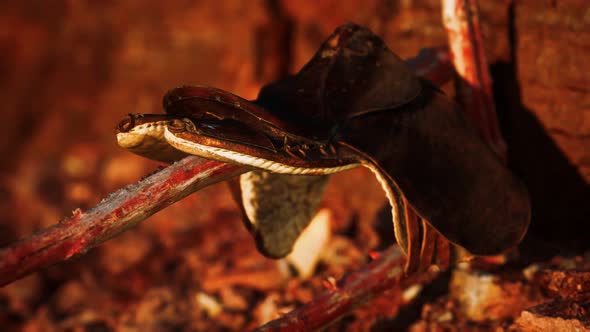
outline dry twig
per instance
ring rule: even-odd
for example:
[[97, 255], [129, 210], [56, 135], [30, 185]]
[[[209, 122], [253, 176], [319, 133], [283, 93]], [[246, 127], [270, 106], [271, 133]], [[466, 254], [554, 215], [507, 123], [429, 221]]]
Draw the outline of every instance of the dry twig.
[[227, 179], [247, 171], [247, 169], [235, 165], [222, 163], [190, 156], [148, 177], [136, 184], [130, 185], [113, 193], [94, 208], [88, 211], [75, 210], [72, 217], [0, 250], [0, 285], [5, 285], [28, 274], [66, 260], [76, 255], [84, 254], [92, 248], [130, 228], [162, 209], [198, 190], [207, 186]]
[[506, 144], [502, 137], [497, 118], [492, 89], [492, 82], [483, 45], [477, 0], [443, 0], [443, 23], [446, 29], [453, 63], [459, 79], [457, 83], [457, 99], [466, 115], [476, 127], [482, 137], [502, 159], [506, 160]]
[[[97, 206], [86, 212], [76, 210], [73, 216], [55, 225], [0, 250], [0, 286], [5, 285], [31, 273], [68, 259], [73, 256], [85, 253], [92, 248], [126, 230], [134, 226], [158, 211], [198, 190], [210, 185], [248, 171], [248, 169], [234, 165], [192, 157], [188, 157], [148, 177], [139, 183], [128, 186], [112, 194]], [[422, 74], [429, 79], [431, 75], [448, 79], [448, 75], [440, 74], [451, 71], [440, 68], [449, 66], [448, 57], [444, 55], [446, 49], [435, 49], [423, 54], [419, 61], [409, 62], [423, 66]], [[436, 55], [429, 60], [424, 57], [429, 54]]]

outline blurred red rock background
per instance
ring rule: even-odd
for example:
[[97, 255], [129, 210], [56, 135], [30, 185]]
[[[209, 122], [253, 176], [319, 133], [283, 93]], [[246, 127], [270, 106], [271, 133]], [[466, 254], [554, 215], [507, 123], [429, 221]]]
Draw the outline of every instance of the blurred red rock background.
[[[439, 0], [297, 1], [185, 1], [95, 1], [58, 0], [52, 1], [7, 1], [0, 3], [0, 132], [0, 244], [4, 245], [59, 221], [77, 208], [88, 209], [113, 191], [154, 171], [159, 165], [117, 148], [113, 126], [127, 113], [161, 113], [160, 98], [171, 87], [186, 84], [198, 84], [218, 87], [252, 99], [262, 84], [276, 78], [276, 73], [298, 71], [335, 27], [349, 20], [373, 29], [402, 59], [416, 54], [421, 48], [446, 44], [446, 36], [442, 26]], [[334, 176], [323, 204], [332, 211], [334, 235], [331, 249], [346, 248], [344, 263], [320, 265], [317, 279], [303, 282], [284, 277], [279, 264], [258, 255], [225, 185], [212, 186], [161, 212], [134, 229], [79, 258], [34, 275], [0, 290], [0, 326], [30, 331], [84, 328], [143, 330], [182, 328], [197, 330], [240, 330], [254, 327], [297, 304], [309, 301], [321, 288], [321, 276], [340, 275], [363, 264], [366, 252], [384, 242], [374, 230], [376, 216], [385, 199], [371, 173], [360, 169]], [[533, 201], [533, 225], [522, 252], [549, 256], [587, 251], [590, 226], [590, 6], [586, 0], [504, 0], [480, 1], [484, 39], [493, 77], [499, 117], [509, 148], [510, 166], [527, 182]], [[335, 328], [368, 330], [378, 318], [391, 316], [397, 309], [374, 309], [371, 315], [359, 310]], [[200, 294], [209, 294], [225, 308], [220, 312], [208, 312]], [[264, 316], [269, 302], [275, 305], [274, 314]], [[225, 288], [218, 286], [229, 275], [234, 275]], [[285, 39], [268, 38], [281, 33]]]

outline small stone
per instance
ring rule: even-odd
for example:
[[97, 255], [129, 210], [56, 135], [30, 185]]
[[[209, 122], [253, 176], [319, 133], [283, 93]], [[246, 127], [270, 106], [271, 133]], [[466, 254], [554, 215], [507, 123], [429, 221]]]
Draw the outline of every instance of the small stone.
[[548, 303], [544, 303], [528, 309], [522, 312], [520, 316], [516, 321], [514, 325], [517, 331], [526, 332], [561, 331], [590, 332], [590, 317], [589, 312], [590, 306], [590, 302], [578, 303], [567, 300], [559, 299]]
[[221, 300], [224, 307], [229, 309], [234, 310], [242, 311], [248, 309], [248, 303], [246, 299], [235, 291], [232, 287], [224, 287], [226, 288], [221, 288], [220, 293]]
[[539, 296], [530, 286], [520, 279], [499, 274], [491, 274], [486, 272], [469, 270], [471, 269], [458, 268], [454, 270], [450, 284], [450, 294], [453, 299], [457, 301], [461, 310], [470, 321], [483, 322], [491, 320], [503, 320], [512, 318], [516, 316], [523, 310], [531, 306], [539, 303]]
[[418, 295], [419, 295], [422, 289], [422, 285], [418, 284], [414, 284], [406, 289], [403, 293], [402, 295], [402, 299], [405, 303], [409, 303], [410, 302]]
[[296, 242], [291, 253], [285, 258], [297, 271], [300, 278], [305, 279], [309, 278], [313, 273], [323, 250], [327, 243], [330, 237], [330, 232], [331, 226], [330, 221], [332, 217], [331, 211], [327, 209], [323, 209], [318, 212], [309, 225], [302, 233]]
[[202, 292], [198, 292], [195, 297], [195, 300], [200, 306], [208, 315], [210, 317], [215, 317], [222, 312], [222, 307], [220, 303], [214, 297]]
[[539, 283], [548, 294], [555, 297], [558, 296], [567, 299], [571, 299], [576, 300], [588, 298], [590, 297], [590, 271], [565, 270], [551, 269], [545, 269], [538, 273], [538, 277]]
[[276, 303], [279, 299], [279, 295], [275, 293], [272, 293], [264, 299], [254, 310], [254, 316], [256, 319], [259, 326], [267, 323], [270, 321], [279, 317], [279, 310]]

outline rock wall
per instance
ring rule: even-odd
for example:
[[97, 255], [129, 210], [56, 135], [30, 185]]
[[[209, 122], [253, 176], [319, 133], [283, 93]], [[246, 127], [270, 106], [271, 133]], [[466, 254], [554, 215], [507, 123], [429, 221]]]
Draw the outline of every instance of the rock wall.
[[514, 107], [511, 115], [510, 132], [512, 143], [511, 158], [515, 167], [527, 183], [533, 199], [534, 217], [533, 230], [539, 229], [544, 237], [565, 240], [560, 242], [566, 244], [571, 240], [578, 240], [586, 248], [584, 234], [590, 234], [590, 133], [590, 78], [587, 74], [590, 69], [590, 2], [581, 0], [555, 1], [531, 1], [515, 1], [514, 12], [514, 39], [515, 69], [520, 98], [515, 98], [513, 102], [520, 101], [520, 107]]

